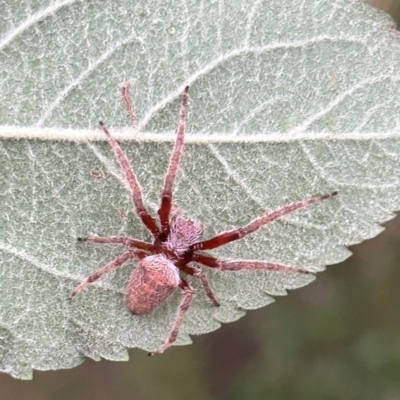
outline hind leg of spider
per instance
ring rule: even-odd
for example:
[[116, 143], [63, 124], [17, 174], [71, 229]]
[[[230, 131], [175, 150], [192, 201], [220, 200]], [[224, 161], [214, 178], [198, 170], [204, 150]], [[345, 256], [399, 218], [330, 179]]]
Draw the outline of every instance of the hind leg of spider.
[[190, 275], [200, 279], [201, 282], [206, 294], [213, 304], [215, 306], [219, 306], [219, 304], [213, 292], [206, 276], [203, 271], [199, 268], [192, 267], [192, 266], [187, 265], [183, 267], [182, 266], [182, 271]]
[[109, 272], [120, 267], [130, 259], [142, 259], [147, 256], [145, 253], [132, 250], [129, 250], [118, 257], [101, 269], [92, 274], [82, 282], [79, 286], [74, 289], [69, 297], [70, 300], [74, 297], [82, 290], [92, 283], [99, 279], [100, 277]]
[[331, 193], [297, 202], [291, 203], [283, 206], [271, 212], [268, 212], [250, 222], [250, 223], [243, 227], [237, 228], [230, 231], [224, 232], [208, 240], [196, 243], [190, 247], [192, 251], [213, 249], [242, 238], [247, 235], [252, 233], [259, 229], [263, 226], [276, 220], [280, 219], [289, 214], [297, 210], [319, 202], [337, 195], [337, 191]]
[[135, 239], [127, 237], [104, 237], [95, 236], [91, 237], [79, 237], [77, 240], [82, 242], [100, 244], [120, 244], [129, 247], [133, 247], [141, 250], [148, 251], [152, 251], [154, 247], [152, 244]]
[[170, 158], [168, 168], [165, 176], [164, 187], [162, 191], [161, 201], [161, 205], [158, 211], [162, 232], [166, 231], [169, 227], [169, 217], [172, 206], [172, 190], [179, 167], [181, 158], [184, 148], [184, 141], [187, 110], [186, 112], [189, 86], [186, 86], [182, 95], [182, 102], [181, 106], [176, 139]]
[[149, 353], [149, 356], [153, 356], [156, 353], [163, 353], [167, 349], [175, 342], [177, 337], [184, 318], [195, 296], [195, 292], [192, 287], [183, 278], [179, 286], [184, 292], [184, 297], [179, 307], [178, 313], [173, 326], [169, 334], [167, 339], [155, 352]]

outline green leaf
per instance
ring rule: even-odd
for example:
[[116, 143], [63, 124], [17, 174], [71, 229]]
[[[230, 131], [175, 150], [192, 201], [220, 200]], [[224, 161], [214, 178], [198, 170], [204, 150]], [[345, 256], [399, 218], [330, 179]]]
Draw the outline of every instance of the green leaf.
[[[124, 251], [116, 246], [96, 246], [76, 242], [76, 237], [92, 235], [126, 235], [145, 240], [151, 239], [134, 213], [123, 177], [97, 123], [102, 119], [118, 139], [130, 139], [122, 144], [144, 189], [146, 203], [153, 214], [157, 211], [162, 183], [175, 134], [181, 92], [186, 83], [191, 85], [187, 145], [175, 192], [176, 205], [206, 225], [205, 237], [246, 223], [267, 210], [289, 202], [338, 190], [337, 197], [293, 214], [236, 243], [212, 252], [223, 259], [251, 259], [275, 261], [317, 272], [350, 256], [345, 246], [376, 236], [383, 228], [379, 224], [395, 216], [392, 212], [400, 208], [400, 82], [400, 39], [388, 17], [360, 2], [305, 0], [300, 5], [294, 1], [171, 2], [167, 4], [147, 1], [107, 0], [101, 3], [67, 0], [55, 2], [7, 2], [1, 16], [0, 65], [1, 104], [0, 113], [0, 219], [0, 369], [18, 378], [30, 378], [33, 369], [45, 370], [77, 366], [86, 357], [127, 360], [127, 347], [155, 350], [168, 336], [182, 294], [178, 291], [156, 311], [146, 316], [131, 316], [124, 304], [123, 291], [133, 267], [132, 263], [104, 277], [69, 302], [68, 295], [83, 279]], [[310, 276], [273, 272], [223, 272], [206, 271], [221, 307], [213, 308], [196, 280], [197, 296], [181, 330], [177, 344], [190, 343], [190, 336], [209, 332], [244, 315], [244, 311], [272, 303], [273, 296], [310, 283]], [[129, 80], [139, 122], [137, 131], [130, 129], [120, 98], [120, 86]]]

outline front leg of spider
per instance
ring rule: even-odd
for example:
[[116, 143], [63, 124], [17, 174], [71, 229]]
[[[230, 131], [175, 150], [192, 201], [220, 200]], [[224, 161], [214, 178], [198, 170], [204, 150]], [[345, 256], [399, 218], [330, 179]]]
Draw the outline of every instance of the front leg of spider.
[[[77, 239], [83, 242], [102, 244], [118, 244], [128, 247], [127, 251], [83, 281], [71, 294], [70, 299], [103, 275], [120, 267], [130, 260], [138, 260], [138, 265], [132, 273], [127, 286], [125, 301], [128, 308], [133, 314], [142, 315], [149, 314], [164, 302], [178, 288], [182, 290], [183, 296], [168, 336], [161, 346], [154, 352], [149, 354], [162, 353], [175, 342], [195, 295], [193, 288], [181, 275], [185, 274], [200, 280], [207, 296], [214, 306], [220, 305], [203, 271], [189, 263], [195, 263], [222, 271], [258, 270], [305, 274], [311, 273], [309, 271], [277, 263], [252, 260], [223, 261], [196, 251], [210, 250], [240, 239], [264, 226], [297, 210], [327, 199], [337, 194], [335, 192], [285, 205], [271, 212], [267, 212], [243, 227], [220, 233], [210, 239], [201, 241], [204, 229], [202, 224], [187, 218], [178, 208], [172, 211], [173, 201], [173, 187], [179, 168], [183, 152], [189, 87], [186, 87], [183, 92], [176, 138], [170, 158], [161, 195], [161, 204], [158, 211], [159, 223], [152, 217], [144, 205], [141, 187], [130, 163], [120, 146], [102, 122], [100, 124], [115, 155], [130, 189], [132, 202], [138, 216], [153, 237], [153, 244], [129, 237], [100, 237], [96, 236]], [[129, 83], [122, 87], [123, 99], [133, 125], [136, 126], [136, 113], [129, 96]]]

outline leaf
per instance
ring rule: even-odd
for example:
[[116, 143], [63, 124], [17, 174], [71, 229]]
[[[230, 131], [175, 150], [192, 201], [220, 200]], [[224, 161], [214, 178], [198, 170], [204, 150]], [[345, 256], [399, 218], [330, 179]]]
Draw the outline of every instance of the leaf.
[[[69, 0], [24, 6], [22, 2], [6, 4], [1, 28], [0, 188], [1, 213], [0, 238], [0, 369], [18, 378], [29, 379], [33, 369], [45, 370], [77, 366], [85, 357], [127, 360], [127, 347], [154, 350], [165, 340], [175, 316], [181, 294], [177, 292], [155, 312], [146, 316], [132, 316], [124, 305], [123, 292], [133, 264], [109, 274], [68, 303], [68, 294], [86, 277], [122, 252], [122, 248], [78, 243], [76, 237], [91, 235], [126, 235], [149, 240], [149, 236], [134, 213], [123, 178], [97, 123], [103, 119], [117, 138], [130, 140], [123, 144], [144, 189], [146, 205], [156, 214], [162, 182], [175, 134], [181, 92], [186, 83], [191, 85], [187, 147], [175, 191], [176, 204], [206, 225], [206, 238], [220, 231], [245, 224], [266, 210], [289, 202], [337, 190], [340, 196], [296, 213], [242, 240], [214, 252], [220, 258], [270, 260], [319, 272], [326, 265], [341, 262], [351, 254], [345, 247], [375, 236], [383, 229], [379, 224], [393, 217], [400, 204], [400, 132], [399, 37], [388, 17], [360, 2], [305, 0], [300, 7], [292, 1], [176, 2], [163, 5], [142, 1], [106, 1], [101, 4]], [[309, 283], [310, 276], [282, 273], [206, 271], [221, 307], [213, 308], [196, 281], [197, 297], [186, 318], [177, 344], [190, 343], [190, 335], [209, 332], [244, 315], [244, 311], [272, 303], [274, 296]], [[138, 131], [131, 131], [121, 102], [119, 88], [129, 79], [132, 83], [132, 96], [139, 120]]]

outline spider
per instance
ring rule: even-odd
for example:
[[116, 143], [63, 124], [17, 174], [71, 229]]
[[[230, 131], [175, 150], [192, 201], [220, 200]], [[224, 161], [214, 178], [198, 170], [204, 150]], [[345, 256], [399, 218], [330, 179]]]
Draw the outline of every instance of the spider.
[[[92, 274], [73, 290], [70, 296], [70, 300], [82, 290], [105, 274], [120, 267], [130, 260], [138, 260], [138, 265], [131, 274], [127, 287], [125, 298], [126, 305], [133, 314], [142, 315], [150, 313], [162, 303], [179, 287], [183, 292], [183, 297], [176, 314], [175, 320], [167, 338], [154, 353], [162, 353], [174, 343], [195, 295], [194, 289], [182, 274], [190, 275], [200, 280], [207, 296], [214, 306], [220, 305], [207, 279], [199, 264], [222, 271], [258, 270], [271, 271], [285, 271], [289, 273], [309, 274], [309, 271], [273, 262], [250, 260], [224, 261], [200, 252], [206, 250], [211, 250], [242, 238], [256, 231], [265, 225], [281, 218], [297, 210], [337, 195], [336, 191], [316, 197], [284, 205], [272, 211], [268, 211], [244, 226], [221, 233], [207, 240], [201, 240], [204, 229], [202, 224], [185, 216], [181, 210], [173, 208], [173, 188], [183, 152], [189, 87], [187, 85], [183, 92], [176, 138], [165, 177], [161, 198], [161, 203], [158, 213], [159, 223], [150, 215], [143, 202], [141, 187], [129, 161], [118, 143], [103, 123], [99, 122], [114, 153], [129, 187], [133, 203], [137, 214], [153, 237], [153, 244], [129, 237], [101, 237], [97, 236], [78, 238], [81, 242], [104, 244], [118, 244], [126, 246], [127, 250], [101, 269]], [[122, 97], [133, 125], [136, 126], [136, 114], [129, 95], [129, 82], [122, 87]]]

